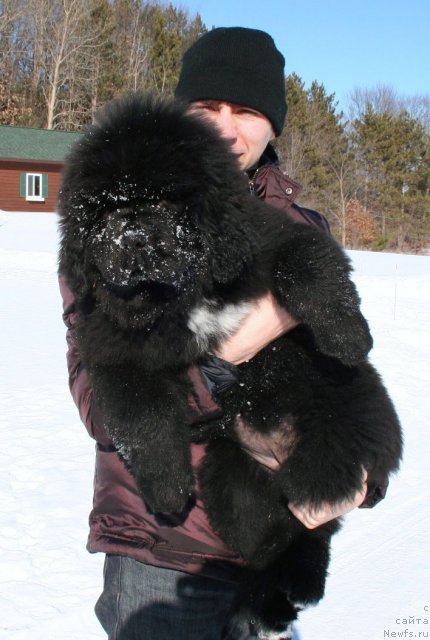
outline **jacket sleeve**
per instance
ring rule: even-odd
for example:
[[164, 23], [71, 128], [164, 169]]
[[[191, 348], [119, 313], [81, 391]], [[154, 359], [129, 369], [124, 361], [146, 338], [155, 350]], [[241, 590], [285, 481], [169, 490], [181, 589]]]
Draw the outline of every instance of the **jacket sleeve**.
[[66, 338], [67, 344], [67, 364], [69, 379], [69, 386], [72, 397], [79, 410], [80, 417], [87, 429], [89, 434], [101, 444], [110, 446], [111, 442], [103, 428], [103, 420], [93, 400], [93, 393], [88, 372], [80, 357], [76, 328], [78, 316], [74, 296], [68, 285], [64, 275], [59, 274], [59, 285], [63, 303], [63, 320], [67, 328]]
[[332, 235], [329, 223], [326, 217], [322, 214], [314, 210], [302, 206], [296, 205], [294, 202], [291, 207], [300, 214], [305, 222], [320, 229], [320, 230], [328, 235]]

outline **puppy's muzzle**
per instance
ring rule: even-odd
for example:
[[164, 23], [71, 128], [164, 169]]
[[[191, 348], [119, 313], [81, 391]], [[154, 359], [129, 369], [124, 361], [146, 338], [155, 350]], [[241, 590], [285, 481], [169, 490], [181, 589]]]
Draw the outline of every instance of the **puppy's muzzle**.
[[139, 228], [130, 228], [125, 230], [120, 240], [116, 240], [120, 246], [125, 252], [130, 252], [133, 256], [144, 250], [151, 250], [150, 241], [150, 233], [141, 227]]

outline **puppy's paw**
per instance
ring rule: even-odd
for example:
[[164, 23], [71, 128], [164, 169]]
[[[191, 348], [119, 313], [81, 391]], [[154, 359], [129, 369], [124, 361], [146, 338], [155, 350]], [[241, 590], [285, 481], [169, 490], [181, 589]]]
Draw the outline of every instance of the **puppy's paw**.
[[317, 328], [313, 328], [314, 337], [319, 350], [326, 355], [337, 359], [347, 366], [354, 366], [365, 360], [373, 345], [373, 341], [367, 321], [360, 312], [349, 316], [339, 314], [330, 322], [323, 324]]
[[258, 631], [258, 640], [292, 640], [294, 636], [293, 635], [293, 626], [290, 622], [281, 629], [271, 630], [261, 625]]
[[290, 601], [285, 594], [280, 591], [276, 591], [259, 613], [259, 615], [254, 615], [251, 623], [257, 632], [257, 637], [262, 640], [284, 639], [289, 640], [292, 636], [292, 622], [297, 619], [297, 616], [300, 609], [296, 607]]
[[360, 461], [354, 459], [354, 453], [345, 448], [332, 446], [332, 452], [324, 446], [323, 438], [313, 443], [300, 444], [278, 473], [279, 486], [287, 500], [299, 506], [305, 505], [309, 508], [316, 511], [329, 505], [333, 505], [354, 500], [358, 492], [362, 491], [364, 480], [364, 468]]
[[164, 484], [155, 488], [153, 485], [151, 488], [146, 480], [142, 480], [138, 485], [146, 503], [153, 513], [181, 513], [185, 508], [193, 492], [193, 487], [191, 482], [178, 482], [165, 479]]
[[136, 479], [138, 487], [147, 505], [153, 513], [181, 513], [185, 508], [193, 492], [193, 480], [191, 475], [184, 473], [181, 477], [177, 474], [172, 477], [167, 476], [155, 479], [139, 474]]
[[317, 573], [313, 575], [307, 576], [306, 581], [303, 577], [299, 580], [288, 590], [287, 594], [289, 602], [294, 606], [297, 611], [301, 611], [311, 605], [315, 605], [323, 598], [325, 589], [325, 579], [321, 580]]
[[[256, 612], [253, 606], [241, 608], [235, 613], [227, 629], [227, 637], [232, 640], [238, 640], [246, 637], [250, 637], [250, 630], [252, 636], [260, 640], [290, 640], [292, 637], [292, 623], [291, 619], [297, 619], [297, 612], [292, 605], [287, 602], [284, 596], [282, 604], [282, 611], [279, 611], [279, 603], [267, 603], [267, 611]], [[271, 610], [273, 605], [275, 610]]]

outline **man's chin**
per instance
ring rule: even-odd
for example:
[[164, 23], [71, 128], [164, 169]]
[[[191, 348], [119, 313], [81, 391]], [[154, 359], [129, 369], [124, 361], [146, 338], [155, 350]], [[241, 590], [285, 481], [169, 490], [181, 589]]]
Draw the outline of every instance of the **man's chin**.
[[239, 166], [241, 170], [246, 170], [247, 168], [247, 159], [246, 152], [238, 150], [232, 149], [233, 154], [235, 155]]

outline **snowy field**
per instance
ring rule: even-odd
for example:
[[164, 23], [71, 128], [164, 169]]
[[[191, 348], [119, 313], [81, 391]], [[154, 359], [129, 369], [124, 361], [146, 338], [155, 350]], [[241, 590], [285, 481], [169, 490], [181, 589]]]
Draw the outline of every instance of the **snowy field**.
[[[102, 640], [105, 636], [93, 614], [93, 605], [101, 589], [103, 556], [86, 553], [87, 519], [91, 508], [94, 447], [79, 419], [69, 394], [66, 375], [64, 329], [56, 277], [56, 219], [52, 214], [0, 214], [0, 426], [0, 640]], [[430, 473], [429, 469], [430, 441], [427, 430], [430, 420], [430, 257], [351, 252], [364, 311], [370, 322], [375, 341], [371, 359], [381, 372], [399, 413], [405, 433], [405, 455], [400, 475], [392, 479], [387, 498], [373, 510], [357, 510], [346, 517], [343, 531], [334, 539], [332, 562], [326, 597], [319, 606], [302, 614], [298, 629], [300, 640], [381, 640], [385, 638], [425, 638], [430, 636]]]

